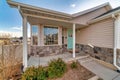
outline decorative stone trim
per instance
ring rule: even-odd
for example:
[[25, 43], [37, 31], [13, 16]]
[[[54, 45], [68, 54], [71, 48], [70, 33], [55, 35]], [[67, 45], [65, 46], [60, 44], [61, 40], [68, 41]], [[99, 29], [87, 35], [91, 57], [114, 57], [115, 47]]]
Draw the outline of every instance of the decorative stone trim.
[[40, 56], [40, 57], [53, 55], [60, 54], [62, 54], [63, 48], [62, 50], [62, 46], [58, 46], [60, 45], [56, 46], [31, 46], [31, 51], [30, 56]]
[[77, 44], [76, 43], [76, 48], [80, 50], [78, 51], [85, 53], [83, 54], [88, 54], [93, 57], [97, 59], [102, 60], [109, 63], [113, 64], [113, 49], [111, 48], [107, 48], [94, 46], [94, 48], [91, 47], [87, 45]]
[[[76, 43], [76, 48], [77, 52], [81, 53], [81, 52], [85, 54], [88, 54], [93, 57], [100, 60], [113, 64], [113, 49], [112, 48], [108, 48], [102, 47], [94, 46], [94, 48], [90, 47], [89, 45], [77, 44]], [[41, 56], [39, 57], [54, 55], [61, 54], [65, 52], [69, 52], [68, 48], [67, 50], [67, 45], [66, 44], [64, 45], [60, 45], [62, 46], [57, 45], [53, 46], [31, 46], [31, 49], [30, 56]], [[120, 55], [120, 50], [117, 50], [118, 55]]]

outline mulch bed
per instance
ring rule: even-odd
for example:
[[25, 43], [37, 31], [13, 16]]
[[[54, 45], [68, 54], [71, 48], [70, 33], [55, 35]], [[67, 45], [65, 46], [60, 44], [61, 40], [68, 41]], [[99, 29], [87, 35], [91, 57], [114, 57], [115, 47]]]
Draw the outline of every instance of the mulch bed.
[[78, 67], [74, 69], [73, 70], [70, 66], [70, 63], [68, 63], [67, 66], [67, 71], [61, 78], [53, 79], [49, 79], [52, 80], [88, 80], [88, 79], [93, 77], [96, 75], [94, 74], [82, 66], [78, 63], [77, 64]]
[[[77, 68], [73, 69], [72, 69], [70, 65], [71, 63], [70, 61], [67, 65], [67, 70], [65, 74], [60, 78], [54, 79], [48, 79], [51, 80], [88, 80], [88, 79], [93, 77], [96, 75], [94, 74], [82, 66], [78, 63], [77, 64]], [[21, 76], [22, 75], [17, 75], [19, 76], [14, 76], [14, 79], [12, 80], [19, 80]], [[19, 77], [19, 78], [18, 79], [18, 77]]]

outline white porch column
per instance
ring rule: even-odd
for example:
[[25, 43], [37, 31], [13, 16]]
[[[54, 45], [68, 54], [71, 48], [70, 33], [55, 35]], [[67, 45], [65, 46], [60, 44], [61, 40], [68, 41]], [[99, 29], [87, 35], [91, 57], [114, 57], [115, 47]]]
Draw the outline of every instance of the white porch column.
[[40, 46], [44, 46], [44, 29], [43, 25], [40, 24], [38, 27], [38, 45]]
[[62, 45], [62, 26], [59, 26], [58, 29], [58, 45]]
[[40, 30], [41, 32], [40, 25], [38, 25], [38, 46], [42, 45], [41, 44], [41, 35]]
[[24, 69], [27, 68], [27, 56], [28, 52], [27, 41], [27, 16], [23, 16], [23, 63]]
[[31, 44], [32, 45], [33, 45], [33, 41], [32, 32], [32, 25], [30, 23], [30, 34], [31, 42], [30, 40]]
[[76, 34], [75, 30], [76, 32], [75, 28], [75, 26], [76, 28], [75, 23], [73, 23], [73, 58], [75, 58], [75, 39], [76, 41], [75, 32]]
[[40, 34], [39, 33], [40, 37], [39, 35], [40, 38], [40, 46], [44, 46], [44, 25], [40, 24], [39, 26], [40, 30], [39, 28]]

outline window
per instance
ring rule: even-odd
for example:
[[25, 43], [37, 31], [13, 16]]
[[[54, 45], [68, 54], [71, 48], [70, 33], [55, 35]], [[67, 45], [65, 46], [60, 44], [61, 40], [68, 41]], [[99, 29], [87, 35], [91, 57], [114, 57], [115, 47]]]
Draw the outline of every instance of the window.
[[57, 27], [53, 27], [45, 26], [44, 29], [44, 44], [47, 45], [58, 44], [58, 28]]
[[38, 43], [38, 26], [32, 26], [32, 33], [33, 45], [37, 45]]

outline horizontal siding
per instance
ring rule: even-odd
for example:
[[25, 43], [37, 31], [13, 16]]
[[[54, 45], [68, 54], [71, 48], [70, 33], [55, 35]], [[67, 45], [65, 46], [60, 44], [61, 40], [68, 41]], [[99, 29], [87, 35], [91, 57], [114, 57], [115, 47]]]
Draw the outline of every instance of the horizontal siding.
[[118, 23], [118, 35], [117, 44], [117, 48], [119, 48], [120, 50], [120, 18], [119, 16]]
[[76, 41], [77, 43], [84, 44], [90, 44], [95, 46], [104, 47], [113, 48], [113, 36], [114, 38], [113, 34], [114, 30], [113, 25], [113, 20], [111, 19], [105, 19], [107, 20], [100, 21], [96, 23], [92, 24], [88, 27], [84, 28], [79, 31], [77, 31], [76, 38], [77, 36]]

